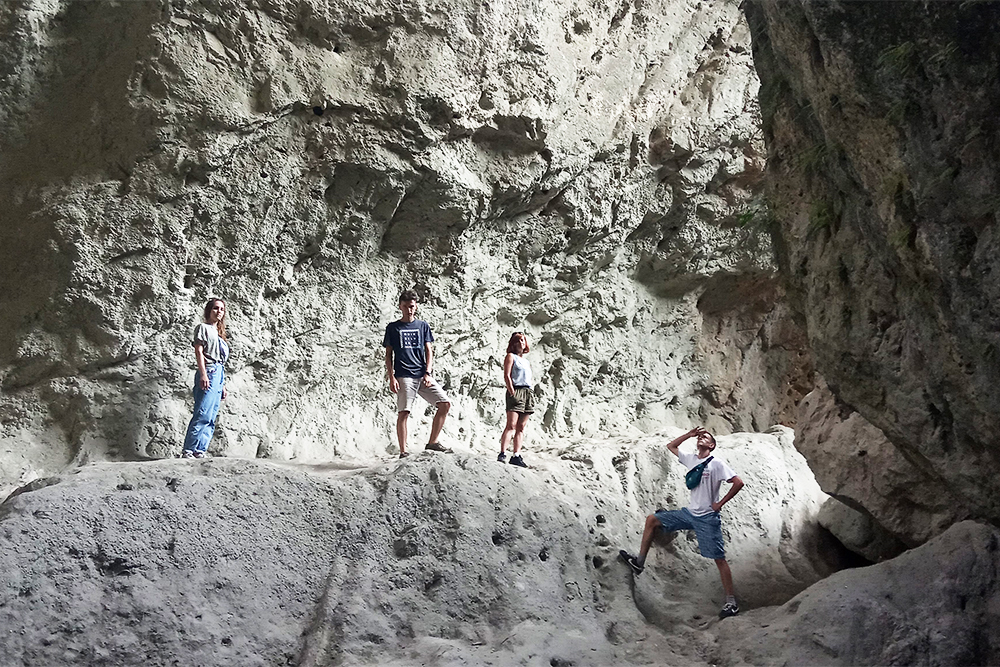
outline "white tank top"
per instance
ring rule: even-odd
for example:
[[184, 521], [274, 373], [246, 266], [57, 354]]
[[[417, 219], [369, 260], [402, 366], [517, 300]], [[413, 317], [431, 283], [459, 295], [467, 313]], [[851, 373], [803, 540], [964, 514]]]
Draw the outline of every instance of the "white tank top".
[[524, 386], [529, 387], [533, 386], [532, 372], [528, 361], [520, 356], [513, 354], [512, 356], [513, 362], [511, 370], [511, 379], [512, 383], [515, 387]]

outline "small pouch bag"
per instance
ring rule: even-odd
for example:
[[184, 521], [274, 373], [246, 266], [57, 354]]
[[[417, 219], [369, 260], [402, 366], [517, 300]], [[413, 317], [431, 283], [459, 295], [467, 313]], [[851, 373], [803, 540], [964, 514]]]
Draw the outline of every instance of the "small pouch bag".
[[688, 471], [685, 476], [685, 480], [687, 488], [692, 489], [696, 488], [700, 483], [705, 469], [713, 457], [709, 456], [705, 461], [697, 465]]

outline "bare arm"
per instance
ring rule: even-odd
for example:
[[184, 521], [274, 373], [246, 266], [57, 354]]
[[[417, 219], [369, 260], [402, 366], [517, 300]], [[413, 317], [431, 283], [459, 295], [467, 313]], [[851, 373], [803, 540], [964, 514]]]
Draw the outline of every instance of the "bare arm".
[[425, 342], [424, 346], [426, 363], [426, 369], [423, 382], [425, 386], [431, 386], [430, 379], [432, 375], [433, 363], [433, 352], [431, 344], [429, 342]]
[[679, 456], [679, 446], [688, 439], [697, 435], [702, 430], [701, 427], [696, 427], [676, 438], [669, 443], [667, 445], [668, 450], [676, 456]]
[[712, 509], [717, 512], [743, 488], [744, 483], [739, 476], [733, 476], [731, 479], [727, 480], [732, 485], [726, 495], [720, 500], [712, 504]]
[[208, 390], [211, 386], [207, 371], [205, 355], [204, 354], [204, 345], [199, 342], [194, 345], [197, 366], [198, 368], [200, 386], [202, 390]]
[[513, 353], [508, 353], [505, 358], [503, 366], [504, 380], [508, 394], [512, 396], [514, 395], [514, 388], [511, 375], [513, 363]]
[[385, 346], [385, 363], [386, 375], [389, 385], [390, 391], [394, 393], [398, 393], [398, 382], [394, 376], [393, 367], [393, 348], [390, 346]]

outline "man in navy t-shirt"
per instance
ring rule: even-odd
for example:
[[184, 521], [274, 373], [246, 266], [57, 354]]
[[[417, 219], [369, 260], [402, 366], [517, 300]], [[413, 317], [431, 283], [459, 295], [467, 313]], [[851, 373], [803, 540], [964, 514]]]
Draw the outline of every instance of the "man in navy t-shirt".
[[406, 449], [408, 418], [418, 395], [437, 408], [432, 424], [427, 450], [447, 452], [452, 451], [437, 442], [451, 405], [448, 397], [432, 377], [433, 355], [430, 343], [434, 340], [429, 326], [426, 322], [415, 319], [418, 295], [412, 290], [404, 290], [399, 299], [400, 319], [387, 325], [383, 341], [386, 372], [390, 390], [397, 395], [397, 422], [396, 427], [401, 459], [409, 455]]

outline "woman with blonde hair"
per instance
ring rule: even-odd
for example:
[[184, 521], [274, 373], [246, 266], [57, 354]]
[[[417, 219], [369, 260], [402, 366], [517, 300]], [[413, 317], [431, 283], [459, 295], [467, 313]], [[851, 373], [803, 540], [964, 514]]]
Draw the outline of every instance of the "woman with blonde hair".
[[520, 453], [523, 441], [524, 432], [529, 416], [534, 412], [534, 396], [531, 389], [533, 382], [530, 365], [524, 356], [530, 349], [526, 335], [521, 332], [514, 332], [509, 341], [503, 366], [506, 389], [506, 423], [500, 438], [500, 452], [497, 461], [506, 462], [506, 447], [513, 435], [513, 452], [509, 464], [527, 468]]
[[229, 355], [229, 348], [226, 333], [226, 305], [222, 299], [213, 298], [208, 300], [204, 310], [204, 322], [195, 328], [193, 342], [197, 367], [193, 389], [194, 397], [194, 412], [188, 426], [181, 458], [204, 458], [215, 429], [215, 423], [221, 402], [227, 395], [223, 366]]

